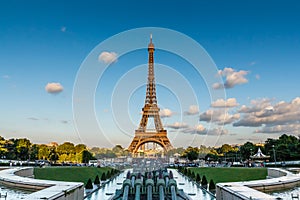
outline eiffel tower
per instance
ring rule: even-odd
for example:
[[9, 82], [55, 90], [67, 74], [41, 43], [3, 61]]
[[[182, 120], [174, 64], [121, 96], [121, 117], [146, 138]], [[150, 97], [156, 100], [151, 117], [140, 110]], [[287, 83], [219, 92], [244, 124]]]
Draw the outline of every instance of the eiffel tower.
[[[167, 151], [173, 148], [167, 136], [167, 130], [164, 129], [160, 118], [159, 112], [160, 110], [157, 104], [156, 91], [155, 79], [154, 74], [154, 52], [155, 50], [154, 45], [152, 42], [152, 35], [150, 35], [150, 42], [148, 46], [148, 80], [147, 84], [145, 104], [142, 110], [142, 117], [138, 128], [135, 132], [135, 136], [132, 141], [128, 149], [134, 156], [140, 148], [145, 150], [145, 143], [154, 143], [159, 145], [166, 151]], [[154, 121], [155, 129], [151, 130], [147, 130], [148, 119], [153, 117]]]

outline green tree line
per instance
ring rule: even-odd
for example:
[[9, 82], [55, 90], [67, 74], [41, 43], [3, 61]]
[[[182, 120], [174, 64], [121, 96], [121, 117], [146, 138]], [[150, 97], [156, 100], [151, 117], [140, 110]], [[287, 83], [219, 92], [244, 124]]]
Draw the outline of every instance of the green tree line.
[[191, 161], [198, 159], [203, 159], [208, 160], [219, 161], [223, 160], [230, 161], [240, 161], [250, 159], [250, 156], [255, 154], [258, 150], [259, 147], [264, 154], [270, 156], [270, 161], [274, 161], [274, 158], [276, 158], [276, 161], [285, 161], [300, 160], [300, 141], [299, 137], [291, 135], [282, 134], [278, 139], [274, 139], [268, 138], [264, 143], [259, 146], [256, 145], [251, 142], [247, 142], [242, 145], [238, 145], [234, 146], [228, 144], [224, 144], [220, 147], [207, 147], [203, 145], [199, 147], [189, 147], [180, 153], [181, 157], [186, 158]]
[[[36, 160], [40, 159], [63, 163], [63, 162], [86, 163], [91, 159], [116, 158], [114, 157], [130, 156], [128, 150], [119, 145], [112, 148], [106, 148], [94, 147], [89, 150], [85, 144], [79, 144], [75, 145], [69, 141], [59, 145], [55, 143], [49, 145], [43, 144], [33, 144], [30, 140], [25, 138], [15, 139], [9, 139], [7, 140], [0, 136], [0, 158], [4, 159], [19, 160]], [[219, 147], [207, 147], [203, 145], [196, 147], [188, 147], [185, 149], [181, 147], [173, 149], [167, 152], [166, 156], [172, 156], [176, 154], [191, 161], [198, 159], [220, 161], [224, 160], [229, 161], [242, 161], [249, 159], [251, 155], [255, 154], [260, 147], [263, 153], [270, 156], [270, 161], [273, 161], [276, 153], [276, 161], [300, 160], [300, 139], [292, 135], [283, 134], [277, 139], [269, 138], [260, 146], [257, 146], [251, 142], [247, 142], [241, 145], [233, 146], [229, 144], [224, 144]]]
[[89, 160], [94, 158], [92, 154], [88, 149], [86, 145], [80, 144], [75, 145], [70, 142], [66, 142], [62, 144], [58, 145], [57, 143], [52, 143], [48, 145], [44, 144], [33, 144], [30, 140], [26, 138], [14, 139], [10, 139], [6, 140], [6, 139], [0, 136], [0, 159], [19, 160], [24, 160], [22, 161], [28, 160], [32, 161], [37, 160], [47, 160], [53, 163], [59, 162], [61, 163], [65, 162], [80, 163], [88, 163]]

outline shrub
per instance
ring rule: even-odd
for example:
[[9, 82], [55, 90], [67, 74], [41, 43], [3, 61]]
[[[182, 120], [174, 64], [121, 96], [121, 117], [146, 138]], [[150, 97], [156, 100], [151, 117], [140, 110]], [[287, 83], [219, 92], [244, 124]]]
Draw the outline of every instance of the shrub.
[[187, 175], [187, 168], [184, 168], [183, 173], [185, 175]]
[[178, 171], [182, 173], [183, 171], [183, 170], [182, 166], [178, 166]]
[[191, 175], [191, 170], [189, 168], [187, 171], [187, 176], [190, 177]]
[[100, 184], [100, 180], [98, 175], [97, 175], [94, 181], [95, 186], [96, 185], [99, 185]]
[[209, 191], [215, 190], [216, 188], [216, 186], [213, 180], [211, 178], [209, 185]]
[[191, 174], [191, 178], [194, 179], [195, 179], [195, 175], [194, 170]]
[[101, 181], [105, 181], [107, 179], [106, 176], [105, 172], [103, 172], [101, 176]]
[[89, 179], [85, 187], [87, 189], [93, 189], [93, 185], [91, 179]]
[[107, 171], [106, 177], [108, 180], [111, 176], [111, 175], [110, 171]]
[[201, 182], [201, 178], [199, 174], [197, 172], [196, 178], [196, 182], [200, 183]]
[[207, 188], [208, 181], [207, 180], [205, 175], [203, 175], [201, 182], [201, 186], [205, 188]]

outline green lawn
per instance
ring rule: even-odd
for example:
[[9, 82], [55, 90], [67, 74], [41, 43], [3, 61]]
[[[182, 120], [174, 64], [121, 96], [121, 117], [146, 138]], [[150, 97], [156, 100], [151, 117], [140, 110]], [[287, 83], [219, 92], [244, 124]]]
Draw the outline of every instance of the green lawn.
[[191, 169], [197, 176], [197, 172], [201, 177], [201, 179], [204, 174], [209, 182], [211, 178], [215, 183], [224, 182], [228, 182], [245, 181], [263, 179], [265, 179], [267, 175], [267, 168], [188, 168]]
[[53, 180], [64, 181], [79, 182], [83, 182], [85, 185], [90, 177], [93, 182], [95, 179], [96, 175], [98, 175], [100, 179], [103, 172], [107, 174], [107, 171], [111, 170], [111, 168], [105, 167], [101, 168], [93, 167], [47, 167], [43, 168], [35, 168], [34, 171], [34, 177], [37, 179]]

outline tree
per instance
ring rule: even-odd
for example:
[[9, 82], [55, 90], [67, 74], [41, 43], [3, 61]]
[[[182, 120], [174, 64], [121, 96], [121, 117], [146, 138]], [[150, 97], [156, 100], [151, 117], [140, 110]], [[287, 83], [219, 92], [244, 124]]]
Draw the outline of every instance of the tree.
[[218, 161], [219, 157], [218, 155], [209, 153], [209, 155], [208, 153], [205, 157], [205, 160], [210, 161], [208, 162], [213, 161]]
[[91, 179], [88, 179], [88, 181], [85, 187], [87, 189], [93, 189], [93, 185]]
[[183, 167], [182, 166], [178, 166], [178, 171], [181, 173], [183, 173]]
[[203, 175], [201, 182], [201, 186], [206, 189], [207, 189], [207, 186], [208, 182], [205, 175]]
[[111, 175], [110, 171], [107, 171], [106, 177], [108, 180], [111, 176]]
[[77, 144], [74, 148], [76, 153], [80, 153], [84, 150], [88, 150], [87, 149], [86, 145], [82, 144]]
[[113, 177], [115, 175], [114, 170], [113, 168], [110, 172], [110, 176]]
[[50, 153], [50, 151], [47, 145], [43, 144], [39, 146], [38, 155], [38, 159], [42, 159], [44, 160], [48, 159], [48, 157]]
[[31, 144], [30, 140], [29, 140], [25, 138], [23, 138], [15, 140], [16, 154], [18, 159], [25, 160], [27, 160], [29, 157], [29, 150], [31, 146]]
[[83, 163], [87, 163], [90, 161], [88, 160], [94, 159], [93, 155], [87, 150], [85, 150], [81, 152], [82, 156], [82, 161]]
[[206, 146], [202, 145], [199, 147], [199, 158], [201, 159], [205, 159], [206, 155], [210, 153], [211, 149], [210, 147], [207, 148]]
[[60, 163], [62, 163], [68, 161], [68, 155], [66, 154], [61, 154], [60, 156], [59, 154], [59, 159], [58, 159]]
[[195, 179], [195, 175], [194, 170], [191, 174], [191, 178], [194, 179]]
[[168, 151], [166, 155], [168, 156], [172, 156], [177, 153], [181, 155], [182, 155], [184, 151], [185, 151], [183, 147], [178, 147], [180, 148], [174, 148]]
[[209, 153], [205, 156], [205, 160], [210, 161], [217, 161], [218, 160], [220, 155], [218, 153], [215, 149], [211, 149]]
[[196, 182], [200, 183], [201, 182], [201, 178], [199, 174], [197, 172], [196, 178]]
[[30, 149], [29, 153], [29, 157], [31, 157], [28, 159], [33, 160], [37, 160], [38, 158], [39, 149], [39, 145], [35, 144], [33, 144]]
[[8, 153], [5, 154], [6, 158], [9, 159], [19, 159], [17, 158], [16, 143], [17, 143], [16, 139], [9, 139], [6, 144], [6, 148], [8, 149]]
[[105, 154], [104, 153], [104, 157], [109, 158], [115, 158], [118, 156], [111, 150], [107, 150]]
[[98, 175], [96, 175], [94, 182], [95, 185], [99, 185], [100, 184], [100, 180]]
[[188, 173], [188, 172], [187, 168], [184, 168], [183, 173], [185, 175], [189, 174]]
[[115, 145], [117, 146], [113, 147], [112, 152], [117, 156], [123, 156], [124, 154], [124, 148], [120, 145]]
[[57, 147], [53, 146], [51, 148], [50, 146], [49, 160], [52, 162], [57, 163], [55, 162], [59, 159], [59, 155], [57, 153], [56, 148]]
[[251, 142], [247, 142], [243, 145], [242, 145], [240, 149], [243, 159], [249, 159], [251, 154], [252, 152], [252, 154], [257, 151], [257, 147], [252, 143]]
[[105, 172], [102, 172], [101, 177], [101, 181], [105, 181], [107, 178]]
[[59, 155], [65, 154], [69, 155], [70, 154], [75, 153], [75, 148], [73, 143], [69, 142], [66, 142], [62, 144], [57, 147], [57, 151]]
[[8, 152], [8, 149], [6, 147], [6, 141], [1, 135], [0, 138], [0, 158], [4, 158], [6, 153]]
[[292, 135], [289, 136], [285, 134], [284, 134], [279, 137], [279, 139], [270, 139], [269, 137], [265, 143], [265, 151], [271, 156], [270, 160], [274, 162], [274, 150], [276, 153], [276, 157], [277, 161], [294, 160], [299, 160], [300, 158], [300, 142], [298, 138]]
[[227, 144], [223, 144], [220, 149], [220, 152], [218, 153], [222, 153], [223, 155], [223, 153], [227, 153], [234, 150], [234, 149], [231, 145]]
[[192, 148], [194, 147], [188, 147], [185, 151], [184, 150], [183, 157], [189, 158], [187, 159], [191, 161], [198, 159], [199, 151], [200, 150], [196, 147]]
[[115, 175], [120, 173], [121, 172], [117, 169], [114, 169], [114, 173]]
[[214, 181], [211, 179], [209, 185], [209, 191], [214, 191], [216, 188]]
[[109, 158], [115, 158], [116, 156], [116, 154], [110, 149], [105, 148], [93, 147], [90, 151], [96, 159]]
[[190, 177], [191, 175], [191, 170], [189, 169], [187, 169], [187, 176]]

